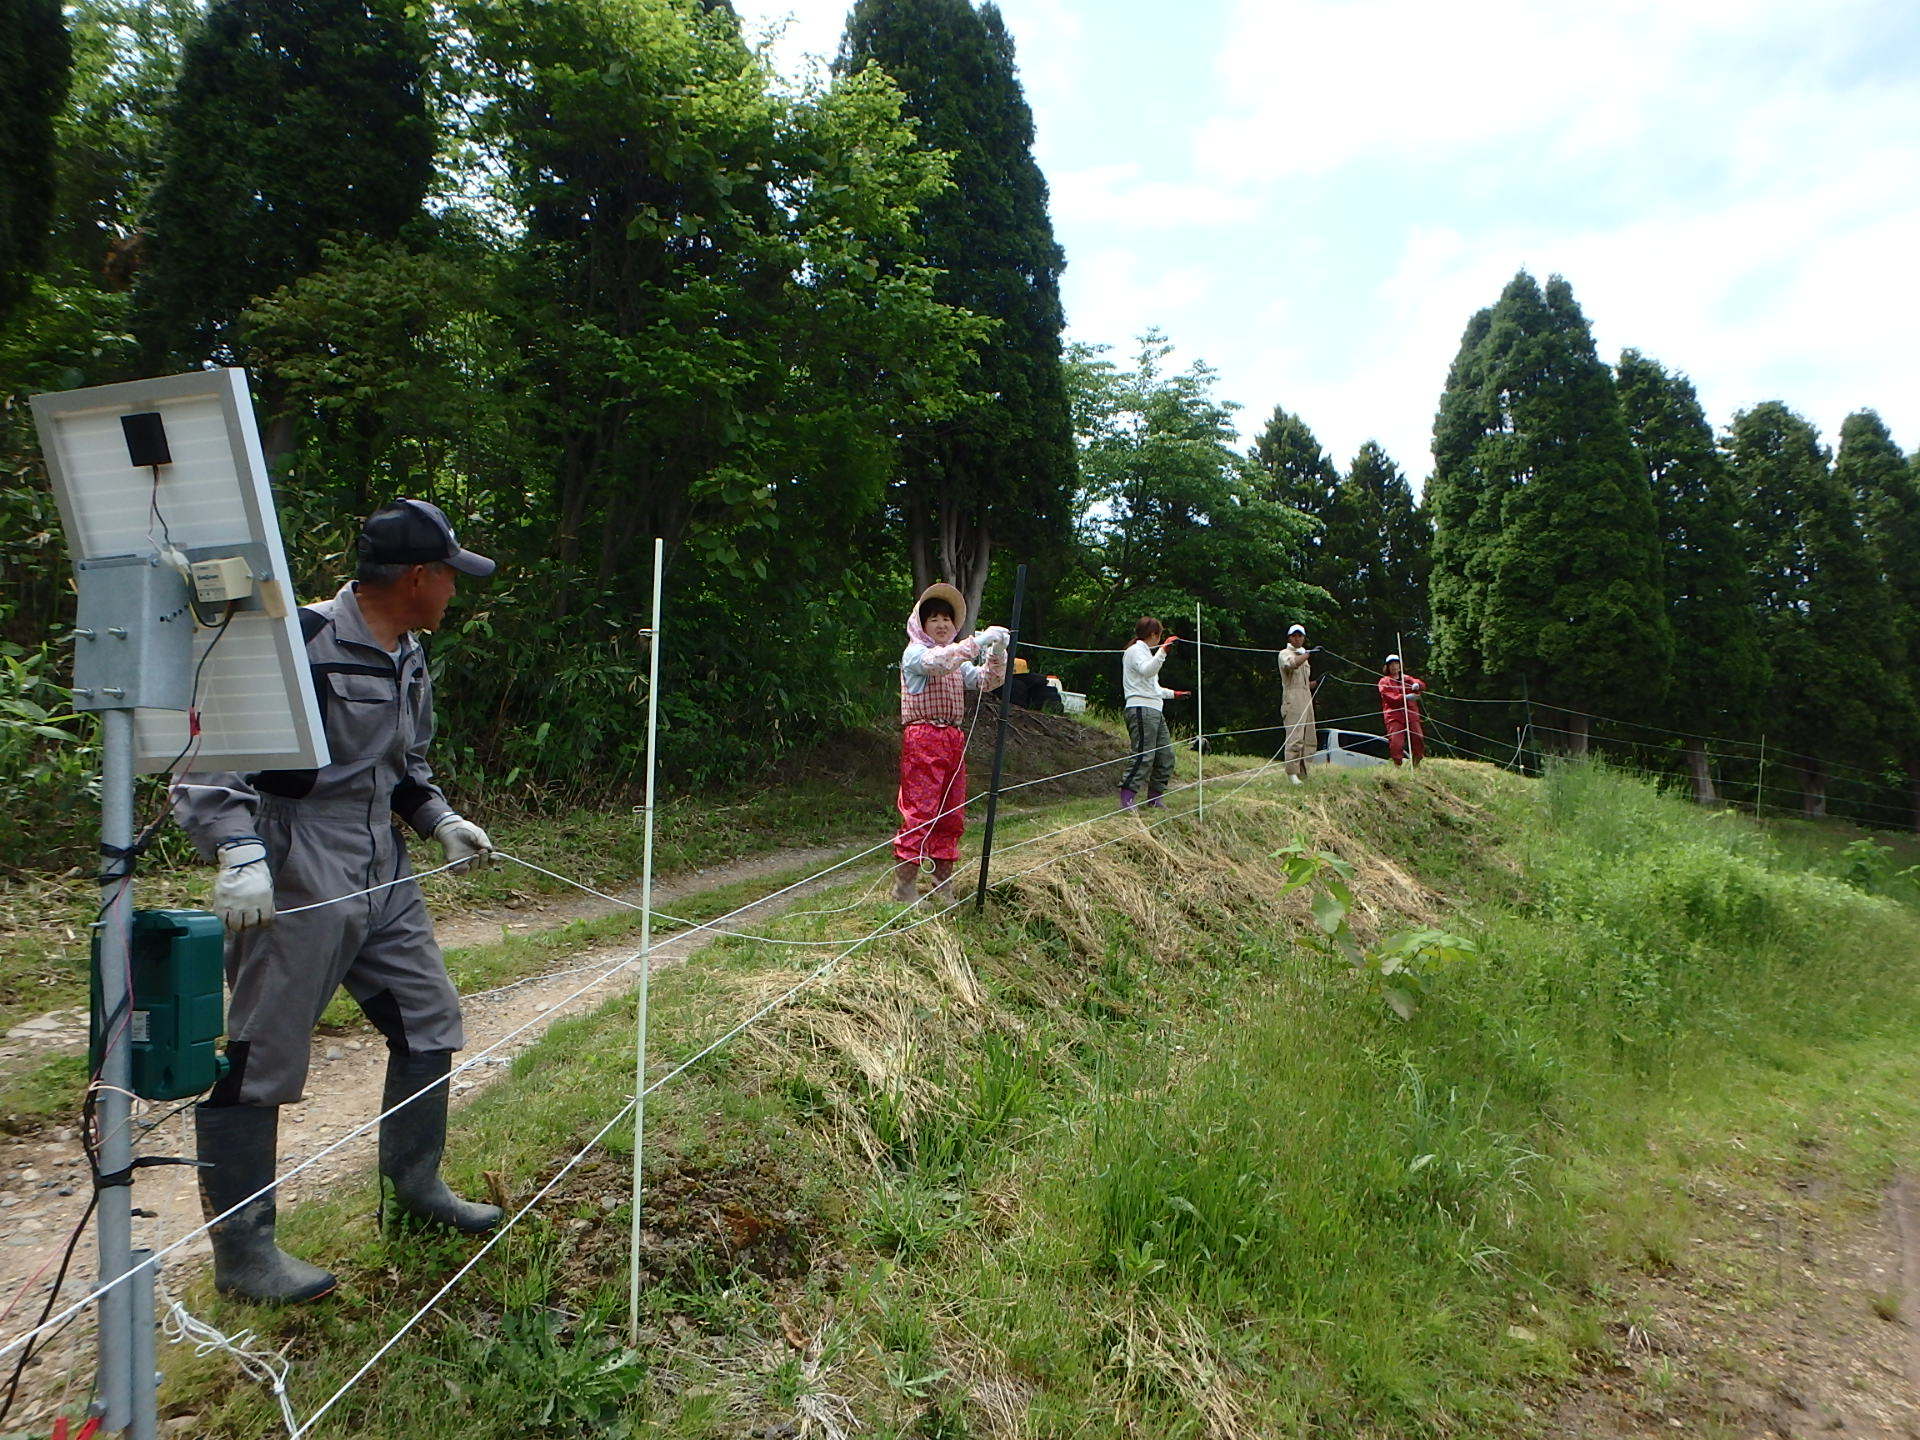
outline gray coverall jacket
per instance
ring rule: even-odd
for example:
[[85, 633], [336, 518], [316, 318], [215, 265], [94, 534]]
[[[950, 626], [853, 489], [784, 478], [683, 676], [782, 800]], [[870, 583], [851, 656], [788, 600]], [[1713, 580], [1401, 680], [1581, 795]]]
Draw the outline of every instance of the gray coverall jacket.
[[[433, 733], [432, 691], [423, 648], [411, 634], [390, 654], [371, 636], [350, 583], [331, 599], [302, 609], [301, 620], [332, 763], [316, 770], [194, 773], [183, 777], [172, 790], [174, 816], [207, 859], [226, 841], [256, 835], [266, 846], [277, 913], [345, 895], [412, 874], [400, 822], [426, 837], [453, 810], [434, 781], [425, 754]], [[335, 991], [344, 984], [392, 1048], [405, 1052], [456, 1050], [464, 1043], [459, 1006], [417, 884], [410, 880], [373, 894], [298, 914], [278, 913], [270, 926], [227, 937], [229, 1073], [214, 1090], [211, 1103], [273, 1106], [301, 1099], [309, 1064], [312, 1031]]]
[[1285, 726], [1284, 749], [1285, 771], [1299, 778], [1305, 778], [1308, 771], [1308, 760], [1316, 751], [1316, 732], [1310, 656], [1306, 650], [1290, 643], [1278, 655], [1283, 687], [1282, 719]]

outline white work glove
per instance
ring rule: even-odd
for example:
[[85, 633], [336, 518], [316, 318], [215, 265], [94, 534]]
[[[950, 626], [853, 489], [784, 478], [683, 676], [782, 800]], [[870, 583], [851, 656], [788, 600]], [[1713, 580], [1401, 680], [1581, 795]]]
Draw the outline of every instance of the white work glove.
[[267, 852], [263, 843], [255, 838], [228, 842], [219, 848], [216, 857], [221, 868], [214, 885], [210, 909], [219, 916], [229, 931], [238, 932], [271, 924], [274, 917], [273, 880], [267, 864]]
[[432, 836], [441, 846], [447, 862], [457, 863], [452, 873], [462, 873], [491, 861], [494, 849], [493, 843], [483, 829], [454, 812], [443, 818], [434, 828]]
[[987, 627], [977, 637], [983, 652], [990, 653], [1004, 653], [1010, 642], [1010, 632], [1004, 627], [995, 625]]

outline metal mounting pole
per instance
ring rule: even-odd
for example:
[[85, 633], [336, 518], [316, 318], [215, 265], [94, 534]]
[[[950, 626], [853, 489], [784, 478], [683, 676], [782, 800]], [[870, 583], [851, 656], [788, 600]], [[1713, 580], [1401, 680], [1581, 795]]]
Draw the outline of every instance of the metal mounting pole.
[[[99, 967], [102, 1033], [95, 1110], [99, 1173], [110, 1176], [125, 1173], [132, 1164], [131, 1099], [132, 997], [130, 955], [133, 880], [130, 848], [134, 839], [134, 712], [130, 709], [102, 710], [101, 826], [102, 862], [114, 879], [103, 897]], [[98, 1320], [99, 1396], [105, 1432], [126, 1432], [133, 1423], [134, 1284], [121, 1282], [101, 1295]], [[119, 1281], [131, 1268], [131, 1186], [117, 1183], [99, 1190], [97, 1216], [100, 1284]], [[153, 1434], [153, 1415], [147, 1414], [144, 1435]]]
[[631, 1206], [629, 1342], [637, 1347], [640, 1337], [640, 1250], [642, 1231], [643, 1153], [651, 959], [651, 900], [656, 802], [656, 759], [662, 608], [663, 540], [655, 538], [653, 558], [652, 614], [649, 649], [649, 675], [641, 915], [641, 968], [638, 991], [635, 1055], [635, 1099], [633, 1141], [633, 1194]]
[[155, 1355], [156, 1306], [155, 1293], [157, 1267], [148, 1248], [132, 1252], [130, 1263], [138, 1269], [128, 1288], [132, 1292], [129, 1363], [131, 1400], [130, 1440], [156, 1440], [158, 1376]]
[[982, 845], [982, 852], [976, 898], [976, 913], [983, 912], [987, 889], [1010, 709], [1009, 685], [1018, 644], [1028, 566], [1022, 564], [1017, 568], [1006, 658], [1006, 669], [1000, 690], [1000, 710]]
[[1202, 616], [1201, 605], [1196, 600], [1194, 629], [1196, 726], [1197, 791], [1198, 795], [1197, 818], [1204, 821], [1204, 771], [1205, 743], [1203, 693], [1203, 647], [1201, 634]]

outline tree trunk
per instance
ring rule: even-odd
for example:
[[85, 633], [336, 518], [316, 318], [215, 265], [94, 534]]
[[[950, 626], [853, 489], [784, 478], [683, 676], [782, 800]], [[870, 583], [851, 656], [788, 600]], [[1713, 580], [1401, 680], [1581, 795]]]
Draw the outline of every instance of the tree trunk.
[[1824, 765], [1819, 760], [1807, 759], [1799, 764], [1803, 801], [1803, 814], [1808, 818], [1824, 818], [1827, 813], [1827, 778]]
[[989, 533], [983, 528], [979, 533], [971, 557], [970, 573], [963, 579], [956, 576], [956, 582], [966, 599], [969, 615], [976, 628], [979, 624], [981, 600], [990, 569], [992, 542]]
[[928, 543], [926, 507], [923, 500], [916, 494], [910, 497], [908, 504], [908, 523], [910, 550], [910, 558], [915, 598], [938, 578], [933, 571]]
[[1563, 711], [1566, 721], [1565, 729], [1567, 733], [1563, 737], [1565, 753], [1574, 757], [1585, 757], [1589, 752], [1589, 720], [1585, 715]]
[[1716, 806], [1719, 802], [1712, 779], [1709, 759], [1704, 743], [1696, 740], [1688, 740], [1685, 749], [1687, 763], [1692, 776], [1695, 798], [1697, 803], [1703, 806]]
[[1908, 759], [1906, 767], [1909, 782], [1912, 828], [1916, 833], [1920, 833], [1920, 755]]

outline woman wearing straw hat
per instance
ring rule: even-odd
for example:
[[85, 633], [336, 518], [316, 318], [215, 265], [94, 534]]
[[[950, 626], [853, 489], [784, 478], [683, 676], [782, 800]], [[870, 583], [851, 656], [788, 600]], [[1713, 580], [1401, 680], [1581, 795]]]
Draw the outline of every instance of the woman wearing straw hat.
[[901, 825], [893, 844], [896, 862], [893, 898], [903, 904], [915, 900], [917, 875], [923, 860], [932, 860], [936, 889], [949, 884], [957, 860], [966, 796], [966, 691], [996, 690], [1004, 681], [1008, 631], [995, 625], [972, 637], [962, 638], [968, 617], [965, 599], [954, 586], [939, 581], [923, 591], [906, 621], [908, 643], [900, 659], [902, 744], [898, 798]]

